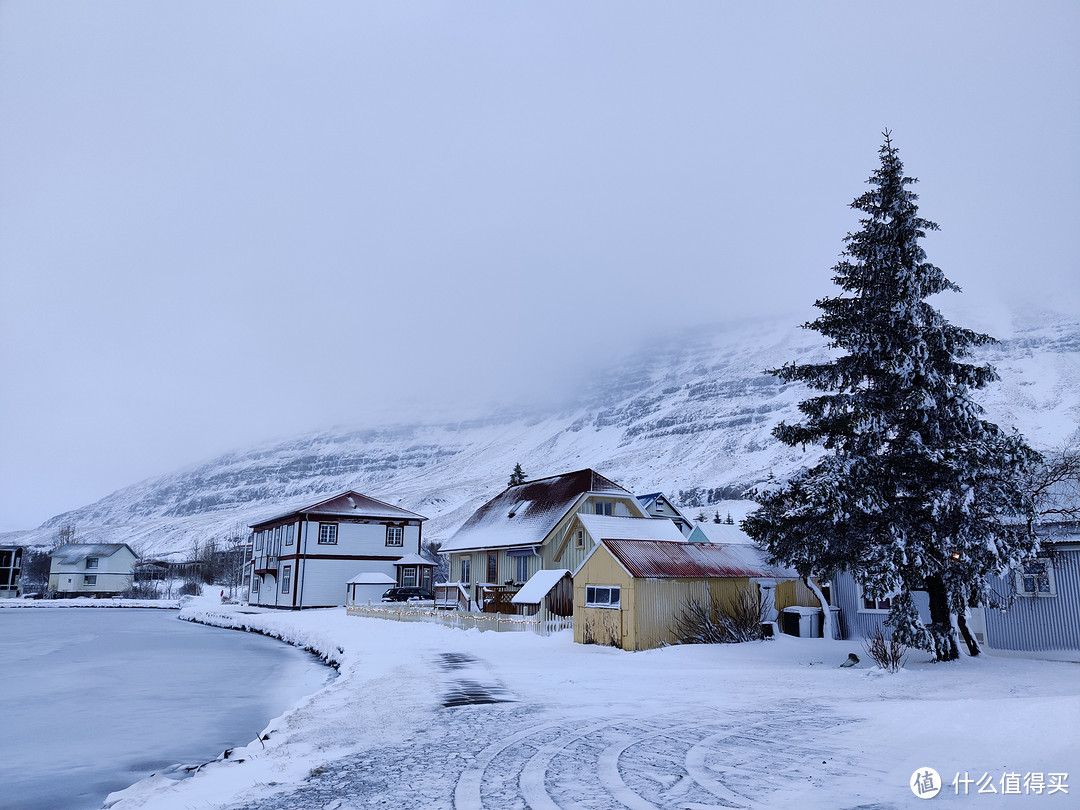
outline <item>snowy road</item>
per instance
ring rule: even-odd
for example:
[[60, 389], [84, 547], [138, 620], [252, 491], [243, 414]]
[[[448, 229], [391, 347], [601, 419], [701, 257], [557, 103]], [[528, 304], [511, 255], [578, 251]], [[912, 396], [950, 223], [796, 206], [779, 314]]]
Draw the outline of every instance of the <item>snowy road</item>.
[[[455, 810], [658, 808], [900, 808], [926, 806], [907, 786], [913, 771], [931, 766], [948, 781], [958, 773], [1060, 772], [1080, 781], [1080, 668], [1077, 664], [987, 656], [936, 666], [915, 652], [904, 671], [890, 676], [865, 665], [838, 667], [860, 643], [781, 638], [766, 643], [668, 648], [640, 653], [574, 644], [567, 632], [545, 639], [526, 633], [465, 632], [427, 624], [347, 617], [343, 611], [227, 615], [219, 608], [192, 618], [243, 624], [328, 653], [340, 662], [340, 678], [270, 724], [265, 735], [180, 783], [161, 777], [114, 796], [115, 810], [215, 808], [234, 810], [345, 810], [380, 807]], [[1063, 795], [964, 797], [944, 788], [936, 804], [947, 807], [1070, 807], [1080, 785]]]
[[824, 707], [785, 700], [755, 711], [724, 711], [696, 706], [673, 707], [651, 716], [575, 713], [568, 718], [561, 707], [537, 708], [508, 691], [497, 676], [499, 669], [466, 653], [447, 652], [433, 660], [450, 674], [443, 684], [443, 703], [427, 733], [410, 745], [386, 746], [321, 766], [300, 788], [271, 799], [238, 806], [237, 810], [342, 810], [369, 806], [418, 807], [446, 810], [512, 809], [563, 810], [745, 808], [783, 805], [781, 798], [828, 785], [829, 796], [851, 774], [876, 770], [863, 758], [828, 740], [844, 721], [829, 716]]

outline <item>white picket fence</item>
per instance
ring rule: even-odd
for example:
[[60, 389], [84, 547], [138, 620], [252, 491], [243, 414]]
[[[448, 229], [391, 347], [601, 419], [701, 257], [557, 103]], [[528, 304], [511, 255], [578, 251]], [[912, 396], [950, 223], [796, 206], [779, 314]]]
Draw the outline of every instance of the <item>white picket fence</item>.
[[506, 615], [454, 610], [448, 611], [436, 611], [430, 604], [356, 605], [346, 607], [347, 615], [407, 622], [429, 622], [464, 630], [476, 628], [482, 631], [509, 632], [533, 632], [542, 636], [573, 627], [573, 617], [554, 617], [543, 619], [533, 616]]

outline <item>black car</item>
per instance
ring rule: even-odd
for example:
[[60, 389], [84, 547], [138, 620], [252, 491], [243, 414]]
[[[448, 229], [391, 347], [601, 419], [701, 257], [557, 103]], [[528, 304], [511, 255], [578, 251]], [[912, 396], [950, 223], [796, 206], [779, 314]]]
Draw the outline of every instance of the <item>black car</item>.
[[429, 589], [418, 587], [394, 587], [389, 589], [383, 594], [382, 601], [387, 602], [401, 602], [419, 600], [434, 600], [434, 593]]

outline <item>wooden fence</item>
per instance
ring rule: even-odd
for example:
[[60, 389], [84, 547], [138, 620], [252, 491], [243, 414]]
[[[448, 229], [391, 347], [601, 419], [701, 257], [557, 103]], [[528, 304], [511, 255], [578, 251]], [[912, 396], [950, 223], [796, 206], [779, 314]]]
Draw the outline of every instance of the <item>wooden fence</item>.
[[573, 627], [573, 617], [555, 617], [542, 620], [536, 617], [472, 612], [436, 610], [429, 604], [418, 605], [408, 604], [379, 605], [356, 605], [346, 607], [347, 615], [407, 622], [427, 622], [441, 624], [452, 628], [466, 630], [474, 627], [482, 631], [509, 632], [533, 632], [542, 636]]

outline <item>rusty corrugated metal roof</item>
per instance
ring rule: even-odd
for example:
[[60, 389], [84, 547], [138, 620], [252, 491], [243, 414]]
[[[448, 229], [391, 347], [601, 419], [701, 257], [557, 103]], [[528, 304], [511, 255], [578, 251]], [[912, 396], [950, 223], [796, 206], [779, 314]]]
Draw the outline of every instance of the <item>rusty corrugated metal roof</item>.
[[644, 540], [602, 539], [602, 543], [627, 571], [635, 578], [672, 578], [761, 577], [791, 579], [798, 578], [797, 572], [777, 566], [768, 565], [763, 552], [753, 545], [679, 542]]

